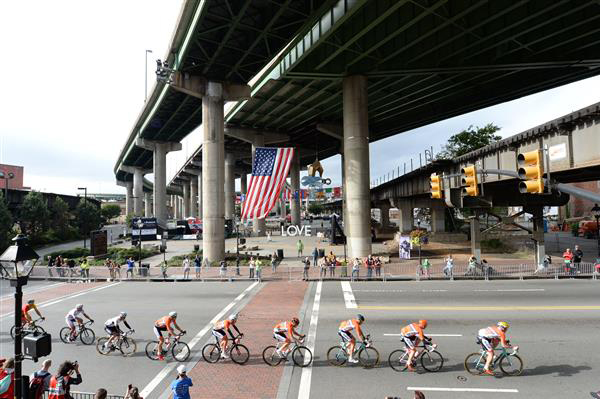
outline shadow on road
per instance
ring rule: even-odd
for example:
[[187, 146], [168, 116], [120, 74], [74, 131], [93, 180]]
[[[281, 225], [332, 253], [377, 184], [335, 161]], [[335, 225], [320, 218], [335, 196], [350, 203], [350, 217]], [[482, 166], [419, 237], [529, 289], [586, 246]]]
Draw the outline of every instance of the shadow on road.
[[535, 368], [531, 369], [525, 369], [523, 373], [525, 375], [531, 376], [556, 374], [555, 377], [569, 377], [574, 375], [582, 371], [592, 370], [592, 368], [588, 366], [576, 366], [561, 364], [562, 365], [544, 366], [539, 366]]

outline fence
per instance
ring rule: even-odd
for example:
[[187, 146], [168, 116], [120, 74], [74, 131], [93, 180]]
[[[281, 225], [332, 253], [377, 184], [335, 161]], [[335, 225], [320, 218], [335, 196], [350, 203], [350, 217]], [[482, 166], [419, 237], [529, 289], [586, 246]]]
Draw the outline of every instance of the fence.
[[[94, 399], [96, 393], [84, 392], [70, 391], [70, 396], [74, 399]], [[108, 394], [105, 399], [124, 399], [124, 396], [116, 395], [112, 395]], [[43, 399], [47, 399], [49, 395], [49, 391], [45, 391], [44, 394]]]

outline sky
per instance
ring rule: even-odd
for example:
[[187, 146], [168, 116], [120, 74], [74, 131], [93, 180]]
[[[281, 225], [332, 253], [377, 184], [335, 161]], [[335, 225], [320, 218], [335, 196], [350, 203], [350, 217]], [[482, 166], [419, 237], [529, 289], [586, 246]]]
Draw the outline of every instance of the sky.
[[[3, 79], [0, 95], [0, 163], [25, 166], [25, 185], [36, 190], [76, 195], [78, 187], [87, 187], [89, 192], [123, 193], [125, 189], [116, 186], [113, 169], [117, 158], [144, 103], [145, 56], [147, 49], [154, 51], [148, 58], [148, 91], [154, 84], [155, 59], [165, 57], [183, 0], [107, 0], [95, 2], [76, 0], [46, 1], [0, 1], [0, 35], [5, 62], [0, 63], [0, 75]], [[438, 122], [370, 144], [371, 180], [410, 164], [411, 157], [417, 166], [420, 153], [432, 146], [437, 153], [450, 136], [472, 125], [477, 126], [493, 123], [501, 127], [500, 136], [510, 136], [594, 103], [600, 101], [600, 76]], [[201, 132], [197, 130], [183, 140], [183, 150], [167, 155], [168, 180], [201, 142]], [[341, 177], [340, 157], [336, 156], [322, 161], [326, 176], [332, 178], [332, 186], [340, 185]]]

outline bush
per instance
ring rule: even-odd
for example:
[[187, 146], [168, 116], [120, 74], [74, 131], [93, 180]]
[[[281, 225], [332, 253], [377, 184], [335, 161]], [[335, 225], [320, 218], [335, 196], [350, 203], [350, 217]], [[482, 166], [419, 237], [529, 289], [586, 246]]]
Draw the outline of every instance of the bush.
[[54, 258], [58, 256], [59, 255], [64, 259], [71, 259], [85, 257], [90, 255], [91, 253], [89, 249], [85, 248], [75, 248], [73, 249], [60, 251], [52, 252], [45, 257], [50, 256]]

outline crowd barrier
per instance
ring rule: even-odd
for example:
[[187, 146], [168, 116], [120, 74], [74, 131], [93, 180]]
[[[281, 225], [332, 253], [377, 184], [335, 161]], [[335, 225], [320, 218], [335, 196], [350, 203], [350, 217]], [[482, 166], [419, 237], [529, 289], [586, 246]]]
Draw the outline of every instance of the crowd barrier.
[[312, 265], [307, 271], [302, 265], [293, 265], [281, 264], [272, 269], [271, 265], [263, 266], [260, 272], [245, 266], [230, 265], [223, 269], [219, 267], [191, 267], [187, 270], [182, 267], [169, 267], [164, 273], [160, 267], [139, 268], [136, 264], [135, 269], [129, 270], [125, 267], [115, 270], [100, 266], [90, 267], [87, 272], [77, 268], [35, 267], [31, 277], [71, 282], [86, 281], [148, 281], [167, 280], [171, 281], [192, 280], [208, 281], [251, 280], [286, 280], [290, 281], [313, 280], [346, 280], [351, 281], [378, 280], [382, 281], [391, 280], [462, 279], [485, 280], [493, 279], [562, 278], [588, 278], [597, 279], [600, 267], [592, 263], [581, 263], [567, 269], [562, 265], [551, 265], [542, 268], [532, 264], [498, 264], [470, 267], [466, 265], [457, 265], [450, 269], [446, 268], [441, 265], [435, 265], [426, 269], [407, 262], [386, 264], [378, 268], [369, 269], [363, 266], [353, 272], [352, 266], [321, 267]]
[[[74, 399], [94, 399], [96, 393], [86, 392], [70, 391], [70, 396]], [[106, 399], [124, 399], [124, 396], [118, 395], [113, 395], [107, 394]], [[48, 391], [44, 391], [43, 399], [48, 399], [49, 393]]]

